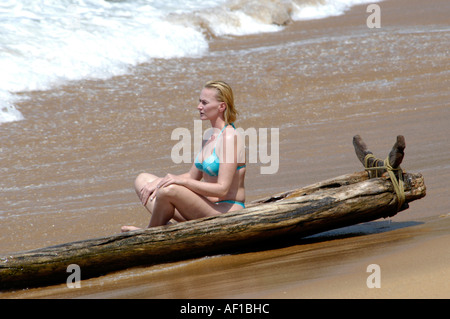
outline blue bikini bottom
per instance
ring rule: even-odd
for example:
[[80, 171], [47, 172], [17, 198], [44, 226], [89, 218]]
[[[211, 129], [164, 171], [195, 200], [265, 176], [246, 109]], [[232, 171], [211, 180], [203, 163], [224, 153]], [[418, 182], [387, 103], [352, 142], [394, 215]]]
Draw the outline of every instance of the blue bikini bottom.
[[244, 208], [245, 208], [245, 204], [243, 202], [231, 200], [224, 200], [216, 202], [216, 204], [221, 203], [225, 203], [236, 204], [240, 205]]

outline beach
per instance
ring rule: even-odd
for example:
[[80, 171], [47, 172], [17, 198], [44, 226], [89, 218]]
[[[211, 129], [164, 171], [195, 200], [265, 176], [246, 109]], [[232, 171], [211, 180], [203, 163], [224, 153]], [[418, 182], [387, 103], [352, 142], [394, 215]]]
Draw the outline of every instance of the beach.
[[[450, 90], [450, 27], [448, 19], [450, 3], [444, 0], [388, 0], [377, 3], [381, 10], [381, 28], [367, 28], [367, 4], [355, 6], [343, 15], [314, 20], [290, 22], [282, 31], [255, 35], [218, 37], [210, 40], [209, 53], [201, 57], [159, 59], [137, 65], [127, 74], [110, 78], [73, 81], [57, 88], [21, 93], [26, 99], [16, 105], [26, 120], [0, 124], [2, 166], [0, 255], [118, 233], [122, 225], [146, 226], [149, 218], [133, 190], [134, 177], [144, 171], [163, 176], [168, 172], [177, 174], [186, 172], [192, 163], [173, 163], [170, 152], [177, 141], [170, 136], [177, 127], [193, 130], [198, 114], [196, 107], [201, 86], [209, 79], [223, 79], [232, 85], [239, 114], [236, 126], [244, 128], [279, 128], [279, 167], [275, 174], [260, 174], [266, 163], [249, 163], [246, 174], [246, 202], [363, 169], [354, 152], [352, 137], [359, 133], [376, 156], [384, 159], [400, 134], [407, 140], [402, 167], [405, 171], [424, 174], [427, 196], [410, 204], [410, 208], [393, 217], [328, 232], [281, 246], [132, 269], [82, 281], [80, 289], [70, 289], [65, 285], [1, 292], [0, 298], [271, 298], [295, 299], [328, 298], [450, 298], [450, 292], [450, 188], [446, 183], [450, 176]], [[368, 265], [380, 265], [381, 288], [368, 288]]]

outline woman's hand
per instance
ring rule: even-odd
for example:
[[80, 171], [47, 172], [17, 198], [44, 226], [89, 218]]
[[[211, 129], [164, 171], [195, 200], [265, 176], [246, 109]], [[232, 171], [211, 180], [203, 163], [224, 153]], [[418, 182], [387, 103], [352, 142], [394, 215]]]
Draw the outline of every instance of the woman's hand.
[[140, 190], [139, 195], [141, 202], [144, 206], [146, 205], [151, 195], [155, 193], [157, 188], [157, 187], [154, 183], [150, 182], [146, 184], [145, 184], [143, 188]]
[[142, 203], [144, 206], [147, 204], [148, 200], [152, 201], [155, 197], [158, 190], [158, 189], [174, 184], [180, 185], [184, 185], [185, 184], [185, 180], [184, 178], [177, 175], [169, 174], [168, 174], [156, 185], [153, 184], [155, 183], [149, 183], [147, 184], [141, 189], [140, 194], [140, 199]]

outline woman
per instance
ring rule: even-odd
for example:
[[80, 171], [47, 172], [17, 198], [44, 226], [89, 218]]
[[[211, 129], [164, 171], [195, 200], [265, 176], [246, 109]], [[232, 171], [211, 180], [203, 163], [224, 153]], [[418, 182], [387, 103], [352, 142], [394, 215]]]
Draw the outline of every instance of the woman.
[[[148, 227], [166, 225], [173, 219], [179, 222], [215, 215], [245, 208], [245, 191], [244, 186], [245, 170], [245, 149], [242, 137], [236, 130], [233, 123], [236, 118], [237, 112], [235, 108], [232, 89], [228, 84], [222, 81], [211, 81], [206, 83], [201, 92], [197, 108], [203, 121], [209, 120], [214, 133], [205, 141], [189, 172], [181, 175], [168, 174], [162, 178], [146, 173], [140, 174], [135, 181], [135, 189], [142, 203], [151, 214], [150, 222]], [[122, 226], [123, 232], [139, 229], [133, 226]]]

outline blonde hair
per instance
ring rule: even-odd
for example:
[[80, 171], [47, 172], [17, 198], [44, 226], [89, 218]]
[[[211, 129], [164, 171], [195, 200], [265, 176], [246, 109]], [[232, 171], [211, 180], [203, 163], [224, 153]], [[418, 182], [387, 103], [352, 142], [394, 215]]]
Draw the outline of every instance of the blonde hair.
[[224, 119], [227, 125], [233, 123], [236, 119], [238, 113], [235, 107], [234, 100], [233, 92], [230, 86], [226, 82], [222, 81], [208, 81], [204, 86], [204, 88], [215, 89], [217, 93], [216, 94], [216, 98], [219, 102], [223, 102], [227, 105], [224, 113]]

